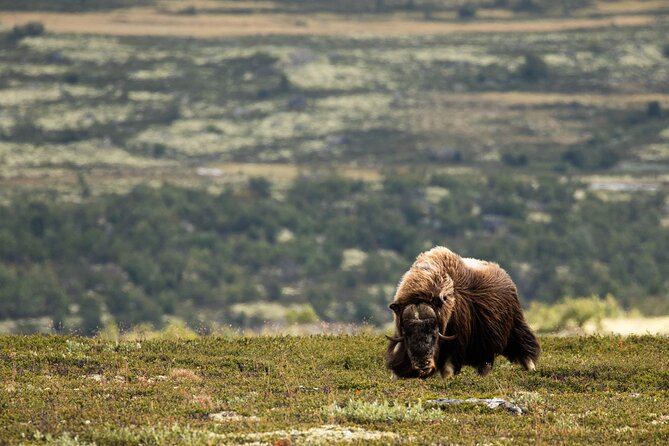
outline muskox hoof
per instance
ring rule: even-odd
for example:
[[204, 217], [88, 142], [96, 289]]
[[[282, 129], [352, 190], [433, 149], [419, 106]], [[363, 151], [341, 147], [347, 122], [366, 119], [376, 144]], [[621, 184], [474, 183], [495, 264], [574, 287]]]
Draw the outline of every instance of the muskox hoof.
[[477, 369], [477, 373], [482, 376], [486, 376], [492, 372], [493, 367], [492, 363], [488, 362], [483, 365], [479, 366]]
[[525, 369], [526, 370], [530, 371], [534, 371], [537, 369], [533, 360], [529, 358], [525, 358], [522, 362], [522, 364]]
[[447, 361], [441, 369], [440, 372], [442, 378], [445, 379], [449, 378], [453, 376], [455, 371], [454, 366], [450, 361]]

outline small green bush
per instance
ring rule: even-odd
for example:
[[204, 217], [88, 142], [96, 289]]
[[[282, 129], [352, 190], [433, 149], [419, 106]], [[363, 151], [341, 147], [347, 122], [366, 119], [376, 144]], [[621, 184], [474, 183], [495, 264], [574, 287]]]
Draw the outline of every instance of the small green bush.
[[647, 109], [646, 113], [648, 117], [653, 118], [661, 118], [663, 114], [661, 106], [659, 101], [650, 101], [647, 105]]
[[284, 316], [287, 323], [292, 325], [297, 324], [309, 324], [314, 323], [318, 321], [318, 316], [313, 308], [310, 304], [306, 304], [301, 306], [291, 306], [286, 312]]
[[524, 61], [519, 70], [519, 75], [524, 79], [528, 81], [534, 82], [547, 77], [549, 72], [548, 66], [542, 57], [533, 53], [529, 53], [524, 56]]
[[539, 302], [532, 302], [525, 314], [529, 323], [536, 331], [546, 333], [579, 328], [583, 328], [587, 323], [594, 322], [598, 327], [604, 318], [610, 318], [623, 316], [625, 312], [613, 296], [609, 294], [603, 299], [596, 296], [574, 298], [569, 296], [553, 304], [547, 304]]
[[22, 39], [22, 38], [42, 35], [45, 31], [44, 25], [40, 22], [29, 22], [24, 25], [17, 25], [13, 27], [8, 36], [11, 41], [17, 41]]
[[461, 19], [473, 19], [476, 15], [478, 9], [476, 5], [470, 4], [462, 4], [464, 5], [459, 6], [457, 11], [458, 13], [458, 18]]

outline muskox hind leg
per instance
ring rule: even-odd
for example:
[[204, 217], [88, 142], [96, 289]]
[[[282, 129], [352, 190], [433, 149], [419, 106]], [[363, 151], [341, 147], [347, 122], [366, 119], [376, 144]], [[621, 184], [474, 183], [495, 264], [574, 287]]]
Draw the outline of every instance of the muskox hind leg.
[[514, 325], [508, 340], [507, 345], [502, 354], [514, 363], [519, 363], [526, 370], [535, 370], [535, 366], [540, 354], [541, 350], [538, 340], [521, 314], [514, 321]]
[[477, 373], [481, 376], [486, 376], [491, 373], [492, 370], [494, 365], [494, 358], [491, 358], [485, 362], [484, 363], [477, 366]]

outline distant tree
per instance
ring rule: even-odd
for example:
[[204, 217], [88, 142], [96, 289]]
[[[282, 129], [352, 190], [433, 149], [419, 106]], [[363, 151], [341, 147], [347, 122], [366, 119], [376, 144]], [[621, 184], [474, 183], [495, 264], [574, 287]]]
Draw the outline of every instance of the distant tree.
[[271, 195], [271, 182], [263, 177], [253, 177], [249, 179], [248, 186], [253, 195], [259, 198], [269, 198]]
[[66, 73], [63, 78], [63, 81], [68, 84], [77, 84], [79, 81], [79, 76], [77, 73], [71, 72], [70, 73]]
[[436, 6], [433, 1], [429, 0], [423, 0], [422, 4], [423, 16], [425, 20], [432, 20], [433, 18], [433, 14], [436, 8]]
[[91, 194], [92, 194], [90, 186], [83, 173], [81, 172], [77, 172], [77, 182], [80, 189], [80, 191], [82, 198], [90, 198]]
[[519, 73], [522, 78], [528, 81], [533, 82], [540, 80], [548, 76], [548, 66], [542, 57], [533, 53], [529, 53], [524, 56], [524, 61], [519, 69]]
[[513, 166], [523, 166], [527, 165], [528, 160], [526, 155], [521, 153], [517, 154], [506, 152], [502, 154], [502, 160], [506, 165]]
[[14, 26], [8, 35], [9, 40], [15, 42], [22, 39], [26, 37], [31, 37], [38, 36], [44, 34], [45, 30], [44, 25], [40, 22], [29, 22], [24, 25], [18, 25]]
[[79, 307], [79, 315], [82, 320], [81, 327], [82, 335], [89, 336], [94, 334], [100, 330], [102, 326], [101, 319], [101, 311], [99, 302], [92, 296], [86, 295], [80, 300]]
[[478, 9], [476, 5], [470, 3], [466, 3], [459, 6], [457, 11], [459, 19], [471, 19], [475, 17]]
[[519, 0], [514, 4], [513, 9], [519, 12], [539, 12], [543, 10], [543, 6], [540, 0]]
[[648, 117], [654, 118], [658, 118], [662, 117], [662, 110], [659, 101], [652, 101], [647, 103], [647, 111], [646, 113]]

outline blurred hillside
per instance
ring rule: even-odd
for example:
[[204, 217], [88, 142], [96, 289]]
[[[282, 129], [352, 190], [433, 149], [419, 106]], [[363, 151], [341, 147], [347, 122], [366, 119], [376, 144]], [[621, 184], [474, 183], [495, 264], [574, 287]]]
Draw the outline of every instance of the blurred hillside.
[[78, 330], [88, 335], [111, 323], [126, 328], [147, 322], [159, 327], [176, 317], [207, 333], [226, 325], [253, 329], [267, 322], [280, 326], [316, 322], [386, 324], [395, 284], [419, 252], [440, 243], [465, 256], [494, 260], [508, 270], [518, 285], [524, 303], [552, 304], [568, 297], [613, 295], [622, 308], [650, 315], [669, 314], [669, 7], [663, 1], [495, 0], [477, 2], [389, 0], [359, 1], [42, 1], [0, 2], [0, 331]]

